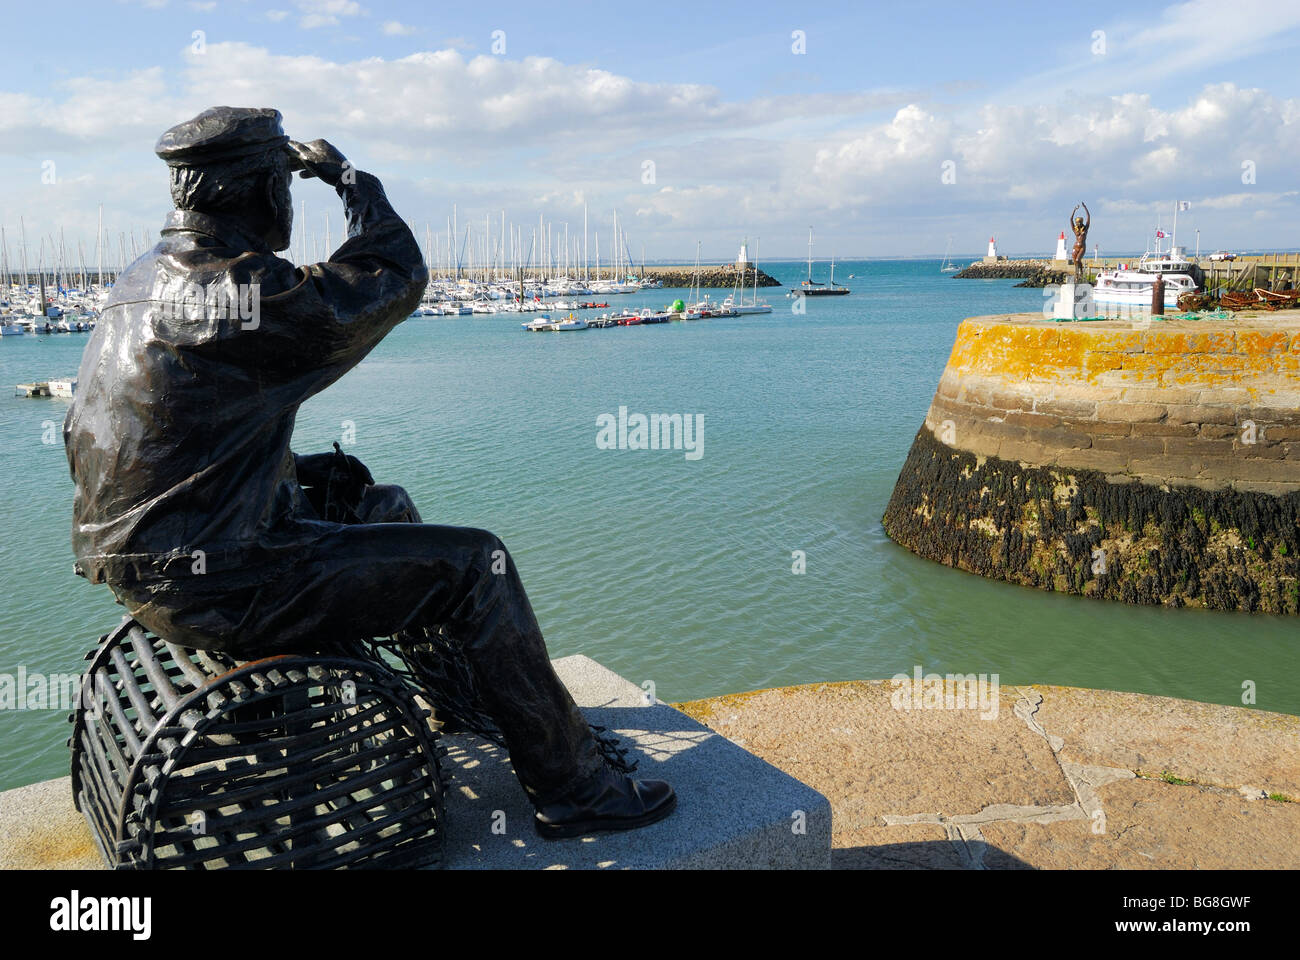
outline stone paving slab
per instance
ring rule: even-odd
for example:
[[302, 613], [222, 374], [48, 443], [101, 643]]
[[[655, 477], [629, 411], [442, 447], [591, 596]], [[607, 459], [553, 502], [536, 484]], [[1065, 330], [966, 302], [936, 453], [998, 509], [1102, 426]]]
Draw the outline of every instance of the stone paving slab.
[[861, 827], [836, 833], [837, 846], [832, 852], [832, 869], [965, 869], [968, 864], [962, 850], [951, 842], [944, 826], [936, 823], [921, 823], [891, 827]]
[[[1042, 724], [1064, 739], [1063, 759], [1081, 763], [1124, 767], [1157, 777], [1165, 773], [1204, 784], [1235, 787], [1248, 785], [1300, 799], [1300, 717], [1247, 709], [1136, 694], [1049, 686], [1040, 686], [1045, 700], [1037, 715]], [[1288, 682], [1289, 678], [1279, 678], [1273, 682]]]
[[852, 830], [883, 824], [882, 816], [923, 813], [972, 814], [998, 802], [1026, 805], [1070, 804], [1076, 799], [1047, 742], [1015, 715], [1016, 693], [1003, 689], [996, 718], [983, 719], [973, 710], [895, 710], [890, 703], [894, 687], [886, 680], [775, 689], [685, 704], [681, 708], [833, 800], [836, 848], [852, 843]]
[[83, 816], [74, 808], [70, 776], [33, 784], [0, 793], [0, 869], [105, 869]]
[[982, 719], [969, 709], [894, 710], [889, 681], [862, 681], [766, 690], [681, 704], [681, 709], [822, 792], [832, 803], [835, 828], [832, 864], [841, 869], [1208, 868], [1297, 868], [1300, 859], [1300, 793], [1294, 789], [1300, 752], [1300, 717], [1135, 694], [1046, 686], [1002, 687], [997, 720]]
[[1003, 822], [984, 826], [981, 833], [991, 846], [983, 858], [985, 868], [1012, 869], [1030, 866], [1047, 869], [1113, 868], [1132, 869], [1300, 869], [1300, 804], [1246, 799], [1235, 792], [1197, 786], [1172, 784], [1160, 780], [1134, 779], [1107, 785], [1100, 790], [1105, 812], [1104, 830], [1097, 832], [1092, 821], [1063, 821], [1046, 824]]

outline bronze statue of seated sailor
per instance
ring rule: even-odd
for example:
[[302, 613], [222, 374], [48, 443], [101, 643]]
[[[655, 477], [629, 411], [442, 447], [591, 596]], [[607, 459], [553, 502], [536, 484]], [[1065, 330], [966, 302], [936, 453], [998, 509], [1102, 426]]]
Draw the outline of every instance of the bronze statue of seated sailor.
[[[140, 624], [175, 643], [248, 659], [380, 637], [455, 652], [472, 709], [493, 723], [536, 810], [535, 828], [546, 837], [649, 825], [672, 813], [677, 798], [668, 783], [626, 776], [588, 724], [554, 670], [515, 564], [500, 539], [485, 530], [425, 523], [402, 488], [377, 484], [361, 461], [338, 452], [299, 457], [289, 450], [298, 407], [354, 367], [417, 306], [428, 280], [420, 249], [374, 175], [355, 169], [330, 143], [290, 141], [277, 110], [215, 107], [163, 133], [155, 150], [168, 166], [173, 204], [157, 244], [119, 276], [84, 355], [63, 436], [75, 485], [73, 543], [79, 574], [107, 586]], [[276, 254], [290, 245], [292, 172], [333, 186], [345, 208], [348, 239], [323, 262], [299, 267]], [[447, 686], [445, 668], [421, 675], [420, 657], [412, 657], [416, 678]]]

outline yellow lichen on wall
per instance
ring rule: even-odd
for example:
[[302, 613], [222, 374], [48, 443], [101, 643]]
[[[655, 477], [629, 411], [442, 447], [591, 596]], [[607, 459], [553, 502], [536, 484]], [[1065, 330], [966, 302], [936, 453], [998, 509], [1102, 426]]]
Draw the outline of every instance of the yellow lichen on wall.
[[960, 325], [949, 360], [948, 371], [962, 377], [973, 375], [1001, 380], [1010, 387], [1030, 383], [1089, 385], [1104, 374], [1123, 370], [1126, 382], [1152, 385], [1218, 387], [1242, 386], [1254, 393], [1300, 392], [1300, 323], [1277, 318], [1211, 326], [1204, 322], [1170, 320], [1134, 321], [1122, 320], [1061, 324], [1028, 315], [1019, 317], [971, 318]]
[[1094, 470], [1153, 483], [1233, 488], [1278, 494], [1300, 487], [1300, 311], [1232, 321], [1177, 320], [1054, 322], [1032, 315], [972, 318], [960, 324], [950, 357], [925, 422], [936, 438], [957, 450], [1035, 465]]

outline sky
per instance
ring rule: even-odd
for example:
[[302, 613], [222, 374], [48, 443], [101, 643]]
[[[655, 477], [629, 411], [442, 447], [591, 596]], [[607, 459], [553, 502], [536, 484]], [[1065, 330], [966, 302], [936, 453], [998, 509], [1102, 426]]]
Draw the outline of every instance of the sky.
[[[0, 217], [11, 262], [17, 262], [20, 219], [33, 266], [42, 240], [93, 251], [100, 205], [113, 259], [121, 234], [155, 237], [169, 206], [165, 166], [152, 152], [161, 131], [213, 105], [276, 106], [295, 140], [326, 139], [384, 182], [391, 201], [421, 236], [444, 237], [452, 209], [478, 245], [487, 219], [524, 225], [525, 243], [539, 216], [578, 237], [587, 204], [592, 254], [597, 230], [607, 258], [615, 209], [633, 258], [681, 260], [734, 258], [743, 237], [766, 258], [803, 257], [811, 225], [819, 258], [943, 255], [982, 254], [992, 234], [1002, 253], [1050, 254], [1074, 204], [1086, 201], [1094, 219], [1090, 241], [1103, 255], [1144, 250], [1157, 224], [1169, 229], [1179, 200], [1179, 244], [1209, 249], [1295, 249], [1300, 198], [1300, 0], [1160, 3], [675, 3], [430, 3], [366, 0], [108, 0], [9, 6], [7, 56], [0, 60]], [[296, 213], [307, 204], [306, 237], [318, 245], [328, 217], [335, 244], [342, 224], [338, 199], [321, 184], [294, 182]]]

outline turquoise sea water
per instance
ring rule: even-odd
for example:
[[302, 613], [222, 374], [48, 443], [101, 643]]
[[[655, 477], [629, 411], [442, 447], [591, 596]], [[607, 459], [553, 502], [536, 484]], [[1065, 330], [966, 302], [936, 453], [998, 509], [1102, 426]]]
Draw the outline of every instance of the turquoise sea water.
[[[1135, 691], [1240, 705], [1243, 681], [1255, 681], [1259, 708], [1300, 714], [1300, 690], [1292, 680], [1300, 630], [1295, 619], [1123, 606], [996, 583], [923, 560], [889, 542], [879, 522], [901, 464], [933, 394], [962, 317], [1040, 308], [1043, 293], [1004, 281], [957, 281], [939, 273], [937, 260], [838, 263], [836, 275], [854, 294], [809, 302], [806, 315], [795, 315], [780, 288], [763, 291], [776, 310], [772, 315], [558, 334], [523, 333], [518, 316], [421, 318], [403, 323], [366, 361], [300, 411], [295, 450], [324, 452], [352, 420], [358, 454], [380, 481], [404, 484], [428, 521], [485, 527], [499, 534], [514, 554], [554, 657], [583, 652], [670, 701], [778, 685], [891, 676], [920, 664], [926, 671], [998, 674], [1002, 683], [1042, 682]], [[78, 671], [83, 653], [122, 615], [107, 591], [73, 576], [69, 539], [71, 488], [60, 433], [65, 401], [8, 397], [0, 392], [0, 674]], [[0, 711], [0, 789], [66, 773], [68, 725], [60, 710]], [[628, 412], [704, 415], [703, 457], [689, 461], [682, 451], [605, 450], [596, 446], [598, 416]], [[0, 340], [0, 385], [75, 374], [86, 336], [73, 334]], [[663, 290], [610, 299], [614, 307], [661, 306], [684, 292]], [[798, 282], [805, 267], [793, 263], [763, 265], [780, 280]], [[791, 573], [795, 550], [806, 553], [806, 574]]]

